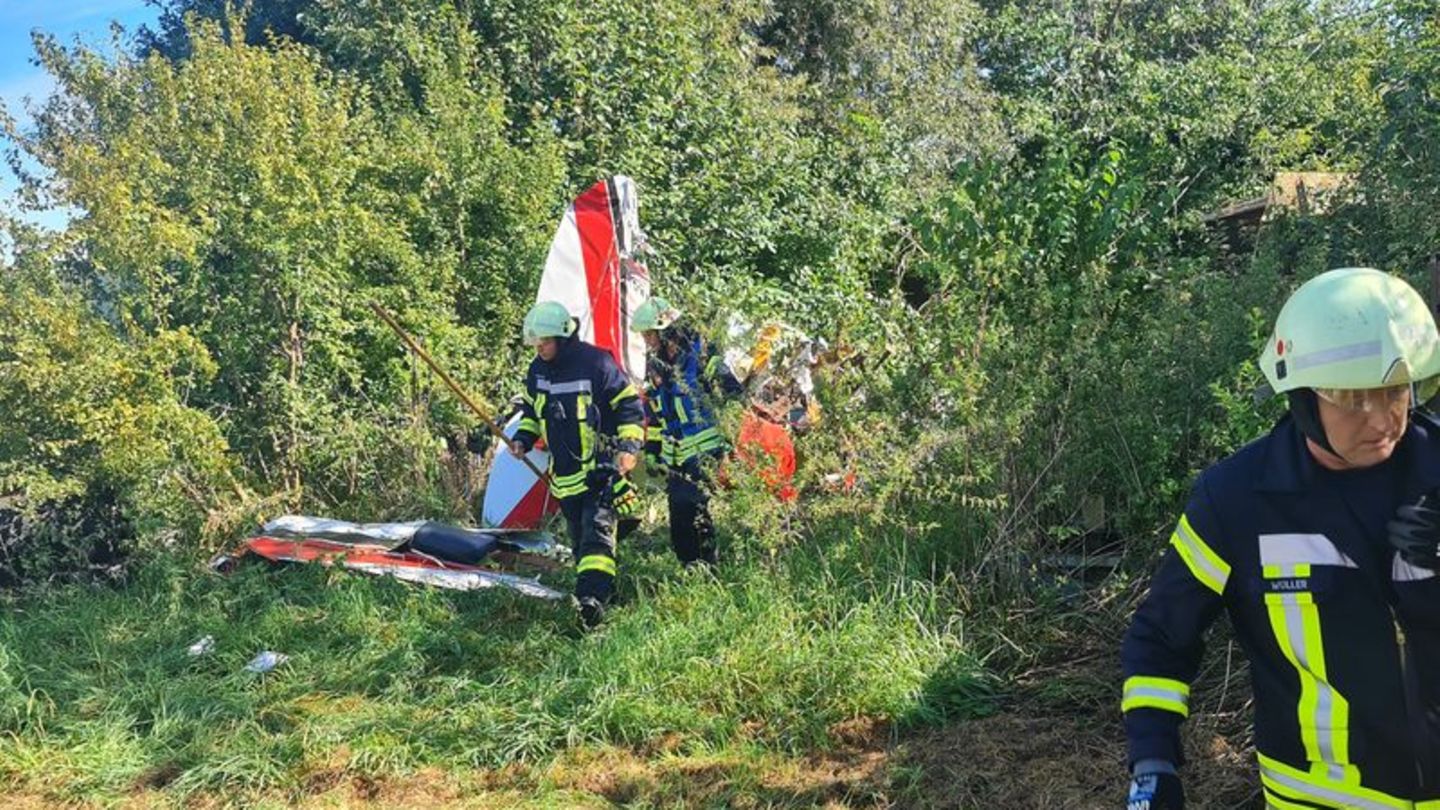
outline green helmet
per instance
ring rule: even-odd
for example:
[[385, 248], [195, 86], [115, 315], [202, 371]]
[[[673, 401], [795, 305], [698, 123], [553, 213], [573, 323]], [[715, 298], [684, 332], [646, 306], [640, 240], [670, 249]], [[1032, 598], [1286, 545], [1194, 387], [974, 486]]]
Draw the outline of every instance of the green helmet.
[[577, 324], [563, 304], [551, 301], [543, 301], [534, 305], [525, 316], [523, 326], [523, 338], [525, 343], [532, 346], [537, 345], [541, 339], [549, 337], [566, 338], [573, 334]]
[[1330, 270], [1306, 282], [1289, 298], [1277, 318], [1273, 335], [1261, 353], [1260, 366], [1271, 388], [1277, 393], [1304, 389], [1370, 389], [1425, 381], [1440, 375], [1440, 333], [1420, 294], [1404, 281], [1369, 267]]
[[682, 311], [672, 305], [664, 298], [657, 296], [649, 299], [639, 306], [632, 318], [631, 327], [632, 331], [641, 332], [665, 329], [677, 322], [683, 315]]

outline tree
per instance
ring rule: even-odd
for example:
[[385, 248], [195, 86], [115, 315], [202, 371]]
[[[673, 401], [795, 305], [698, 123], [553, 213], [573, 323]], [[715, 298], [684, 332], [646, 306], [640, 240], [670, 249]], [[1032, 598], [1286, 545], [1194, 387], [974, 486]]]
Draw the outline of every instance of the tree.
[[1372, 3], [1287, 0], [1158, 3], [1145, 0], [1111, 2], [991, 3], [976, 55], [991, 87], [1004, 99], [1005, 113], [1021, 141], [1040, 151], [1053, 141], [1096, 146], [1119, 140], [1153, 183], [1177, 185], [1187, 191], [1179, 202], [1193, 210], [1206, 213], [1230, 200], [1257, 194], [1279, 170], [1354, 170], [1379, 122], [1379, 93], [1369, 77], [1386, 53], [1382, 8]]
[[194, 393], [194, 404], [224, 416], [227, 434], [249, 467], [296, 494], [306, 482], [343, 499], [367, 490], [356, 460], [385, 458], [371, 445], [394, 442], [393, 430], [410, 408], [408, 376], [392, 338], [373, 323], [364, 302], [381, 298], [414, 320], [443, 356], [475, 354], [475, 330], [459, 319], [463, 313], [485, 312], [483, 304], [458, 311], [454, 304], [463, 289], [462, 263], [502, 275], [514, 266], [492, 255], [467, 264], [466, 251], [508, 232], [514, 211], [527, 218], [526, 201], [546, 199], [554, 180], [553, 165], [505, 144], [495, 106], [476, 93], [458, 97], [429, 121], [381, 120], [356, 82], [328, 72], [304, 47], [290, 43], [262, 49], [227, 40], [216, 23], [204, 23], [190, 33], [188, 58], [176, 63], [155, 55], [111, 64], [86, 51], [67, 52], [46, 40], [40, 57], [66, 90], [39, 114], [36, 132], [20, 142], [54, 174], [48, 190], [59, 201], [82, 210], [69, 235], [82, 247], [84, 271], [110, 299], [124, 332], [141, 337], [188, 329], [219, 363], [213, 380]]

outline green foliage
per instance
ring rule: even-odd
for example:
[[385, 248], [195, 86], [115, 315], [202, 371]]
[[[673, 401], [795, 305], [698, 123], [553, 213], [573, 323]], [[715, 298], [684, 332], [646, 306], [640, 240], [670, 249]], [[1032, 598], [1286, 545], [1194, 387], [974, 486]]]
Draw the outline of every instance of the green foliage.
[[[972, 7], [958, 2], [913, 11], [933, 38], [912, 43], [908, 27], [872, 8], [842, 15], [853, 42], [841, 59], [862, 58], [869, 66], [862, 81], [816, 91], [806, 73], [777, 68], [792, 9], [766, 4], [622, 0], [577, 5], [551, 0], [454, 4], [425, 0], [379, 3], [314, 0], [295, 10], [266, 8], [256, 14], [261, 20], [296, 17], [302, 24], [275, 27], [315, 46], [327, 65], [368, 85], [382, 109], [416, 109], [426, 118], [439, 97], [429, 75], [442, 63], [456, 81], [499, 91], [512, 140], [523, 144], [554, 137], [564, 150], [569, 190], [579, 189], [604, 174], [625, 173], [635, 177], [644, 193], [645, 222], [660, 253], [652, 268], [663, 278], [742, 273], [787, 279], [800, 272], [870, 272], [883, 258], [897, 209], [912, 205], [918, 188], [938, 185], [955, 158], [1004, 140], [962, 51]], [[187, 11], [218, 19], [216, 3], [167, 2], [171, 22]], [[255, 45], [271, 42], [261, 27], [236, 25]], [[912, 49], [903, 63], [890, 58], [892, 46]], [[941, 106], [919, 98], [927, 90], [941, 93]]]
[[984, 19], [979, 7], [969, 0], [931, 0], [901, 4], [872, 2], [805, 2], [778, 0], [769, 4], [756, 36], [765, 50], [765, 60], [783, 74], [805, 79], [804, 102], [811, 125], [831, 134], [836, 147], [851, 149], [857, 162], [875, 158], [865, 153], [866, 140], [878, 138], [889, 144], [894, 154], [886, 161], [886, 170], [900, 175], [932, 192], [961, 161], [989, 155], [1004, 148], [1007, 140], [992, 97], [981, 78], [972, 47]]
[[[1151, 190], [1130, 170], [1124, 150], [1115, 146], [1091, 155], [1056, 150], [1034, 165], [1020, 159], [967, 173], [951, 194], [915, 224], [919, 256], [906, 282], [912, 298], [925, 299], [906, 343], [916, 350], [901, 361], [899, 395], [908, 398], [902, 411], [918, 417], [915, 433], [935, 437], [937, 467], [965, 472], [963, 487], [943, 493], [997, 506], [992, 538], [1021, 533], [1047, 510], [1053, 522], [1068, 520], [1102, 462], [1091, 455], [1098, 448], [1110, 448], [1114, 396], [1127, 385], [1121, 345], [1150, 296], [1146, 292], [1165, 247], [1164, 214], [1172, 200]], [[1098, 484], [1114, 481], [1123, 493], [1123, 478], [1100, 476]]]
[[1258, 192], [1278, 170], [1348, 170], [1356, 167], [1380, 120], [1379, 93], [1372, 72], [1386, 58], [1385, 3], [1268, 0], [1264, 2], [1092, 2], [996, 2], [980, 38], [980, 57], [1022, 141], [1080, 140], [1094, 145], [1121, 140], [1151, 180], [1183, 190], [1189, 203], [1213, 208]]
[[[59, 179], [53, 194], [84, 211], [69, 236], [85, 245], [83, 270], [129, 335], [141, 341], [174, 331], [197, 339], [218, 362], [190, 395], [194, 407], [225, 414], [226, 434], [249, 468], [295, 494], [308, 487], [332, 504], [342, 505], [435, 456], [435, 441], [398, 430], [421, 406], [392, 336], [375, 322], [365, 303], [378, 299], [397, 309], [442, 360], [472, 375], [491, 377], [500, 366], [479, 364], [474, 346], [504, 341], [508, 316], [523, 306], [541, 245], [536, 238], [514, 239], [515, 221], [531, 222], [546, 207], [556, 165], [542, 147], [528, 152], [507, 145], [499, 112], [482, 91], [459, 92], [438, 67], [441, 96], [427, 117], [383, 119], [366, 106], [366, 92], [354, 82], [328, 73], [298, 45], [263, 49], [226, 42], [216, 25], [204, 24], [191, 33], [188, 59], [177, 64], [153, 55], [139, 62], [106, 63], [83, 51], [71, 54], [43, 42], [40, 55], [69, 91], [40, 114], [35, 135], [22, 141]], [[453, 402], [436, 405], [442, 423], [459, 420]]]
[[[454, 508], [445, 498], [388, 491], [401, 478], [432, 492], [445, 474], [434, 437], [467, 421], [445, 397], [430, 397], [362, 309], [370, 297], [396, 304], [442, 359], [489, 396], [503, 396], [521, 361], [511, 338], [560, 203], [598, 175], [622, 170], [640, 180], [657, 281], [720, 332], [727, 309], [788, 320], [858, 352], [865, 372], [820, 394], [837, 415], [833, 430], [811, 440], [801, 478], [811, 484], [912, 445], [922, 463], [870, 471], [871, 491], [909, 526], [945, 526], [968, 539], [956, 560], [973, 565], [995, 541], [1071, 534], [1081, 500], [1104, 498], [1115, 530], [1140, 533], [1165, 519], [1195, 468], [1262, 427], [1244, 414], [1245, 361], [1287, 281], [1337, 262], [1367, 263], [1427, 208], [1423, 182], [1404, 185], [1426, 158], [1429, 19], [1422, 9], [1333, 3], [1025, 4], [931, 0], [915, 6], [607, 0], [599, 3], [299, 0], [251, 5], [237, 18], [216, 2], [173, 0], [136, 61], [42, 47], [42, 57], [69, 89], [21, 144], [64, 180], [50, 191], [87, 212], [71, 232], [85, 246], [84, 287], [131, 332], [187, 328], [219, 363], [191, 403], [217, 415], [246, 469], [339, 513]], [[1354, 200], [1337, 218], [1374, 235], [1355, 238], [1321, 220], [1273, 221], [1250, 267], [1215, 268], [1197, 220], [1225, 199], [1261, 188], [1275, 170], [1359, 168], [1382, 195]], [[736, 511], [738, 518], [792, 520], [764, 509]]]
[[[226, 444], [216, 420], [187, 404], [192, 392], [217, 374], [216, 362], [188, 329], [164, 330], [137, 342], [125, 341], [110, 325], [88, 312], [83, 301], [55, 281], [15, 274], [0, 276], [0, 408], [6, 415], [0, 443], [0, 579], [33, 578], [86, 563], [96, 546], [118, 546], [132, 531], [147, 539], [179, 532], [198, 534], [209, 509], [231, 477]], [[124, 524], [110, 516], [114, 508]]]
[[1440, 129], [1440, 105], [1435, 96], [1440, 78], [1440, 59], [1435, 48], [1440, 41], [1440, 18], [1431, 4], [1420, 2], [1396, 2], [1396, 44], [1388, 59], [1376, 67], [1374, 81], [1382, 88], [1385, 118], [1360, 195], [1359, 209], [1343, 236], [1347, 243], [1358, 246], [1385, 266], [1416, 272], [1440, 249], [1440, 227], [1433, 216], [1440, 182], [1440, 151], [1435, 142]]
[[[509, 397], [527, 358], [515, 338], [563, 204], [599, 177], [620, 172], [638, 179], [655, 283], [719, 341], [730, 314], [793, 323], [835, 350], [815, 372], [823, 419], [799, 440], [798, 502], [780, 503], [738, 466], [715, 508], [732, 564], [719, 582], [672, 579], [663, 553], [626, 556], [628, 605], [603, 635], [575, 640], [556, 611], [501, 597], [452, 597], [308, 571], [197, 581], [167, 567], [143, 567], [127, 591], [39, 593], [0, 624], [0, 726], [16, 743], [0, 750], [0, 773], [33, 785], [31, 762], [63, 762], [60, 798], [117, 796], [153, 767], [178, 774], [174, 793], [290, 790], [336, 759], [346, 771], [499, 766], [594, 743], [645, 747], [675, 733], [694, 750], [755, 746], [796, 755], [830, 743], [832, 725], [872, 715], [906, 725], [982, 714], [1026, 655], [1005, 633], [1017, 602], [1050, 631], [1078, 584], [1042, 574], [1048, 556], [1118, 542], [1148, 558], [1198, 470], [1267, 430], [1284, 406], [1255, 400], [1255, 355], [1286, 292], [1333, 265], [1378, 265], [1418, 279], [1440, 240], [1440, 61], [1431, 3], [926, 0], [917, 3], [676, 0], [258, 0], [242, 7], [209, 0], [158, 0], [164, 16], [127, 57], [39, 40], [39, 58], [63, 88], [26, 132], [4, 120], [10, 142], [45, 170], [25, 179], [24, 207], [73, 206], [78, 217], [52, 240], [8, 220], [0, 293], [0, 517], [12, 542], [0, 576], [39, 579], [58, 566], [96, 564], [95, 545], [200, 546], [256, 514], [294, 508], [363, 519], [463, 516], [456, 460], [443, 447], [472, 422], [367, 312], [368, 300], [384, 302], [468, 385], [493, 402]], [[1356, 181], [1326, 212], [1268, 210], [1247, 256], [1220, 256], [1208, 215], [1292, 170], [1349, 171]], [[295, 654], [289, 670], [254, 681], [235, 671], [261, 645]], [[222, 641], [217, 657], [193, 662], [175, 651], [204, 632]], [[978, 614], [979, 647], [960, 632]]]

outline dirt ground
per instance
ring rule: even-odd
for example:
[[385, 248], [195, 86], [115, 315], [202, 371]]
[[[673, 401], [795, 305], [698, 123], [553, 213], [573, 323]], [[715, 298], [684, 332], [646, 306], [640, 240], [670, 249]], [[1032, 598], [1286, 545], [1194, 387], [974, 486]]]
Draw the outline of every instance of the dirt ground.
[[[661, 750], [633, 751], [607, 749], [569, 756], [543, 768], [518, 767], [461, 780], [438, 774], [422, 774], [409, 780], [379, 784], [349, 782], [300, 800], [306, 807], [610, 807], [619, 806], [889, 808], [1050, 808], [1069, 810], [1114, 810], [1123, 806], [1125, 786], [1123, 736], [1118, 717], [1106, 721], [1082, 715], [1038, 716], [1005, 713], [898, 736], [882, 724], [860, 724], [836, 730], [840, 745], [828, 752], [798, 759], [766, 755], [759, 758], [686, 756]], [[1191, 760], [1184, 772], [1190, 807], [1215, 809], [1262, 808], [1251, 753], [1217, 728], [1216, 718], [1198, 718], [1187, 739]]]
[[[831, 730], [837, 744], [829, 751], [800, 758], [765, 753], [705, 755], [679, 751], [683, 740], [665, 740], [642, 750], [607, 748], [571, 752], [553, 763], [467, 773], [424, 771], [402, 779], [371, 780], [342, 770], [315, 774], [298, 793], [261, 800], [260, 806], [318, 808], [605, 808], [609, 807], [842, 808], [1050, 808], [1069, 810], [1114, 810], [1123, 806], [1125, 788], [1123, 735], [1118, 718], [1063, 712], [1047, 716], [1004, 710], [992, 716], [898, 735], [885, 724], [856, 721]], [[1193, 718], [1186, 735], [1190, 763], [1183, 769], [1189, 806], [1203, 809], [1261, 808], [1257, 781], [1240, 716], [1212, 715]], [[175, 805], [171, 797], [141, 786], [119, 807], [144, 808]], [[235, 806], [234, 797], [191, 797], [183, 806], [201, 808]], [[25, 809], [55, 806], [39, 797], [9, 795], [4, 806]]]
[[[892, 755], [899, 764], [919, 767], [919, 789], [902, 803], [937, 808], [1049, 808], [1079, 810], [1122, 808], [1125, 788], [1123, 734], [1117, 712], [1113, 720], [1096, 723], [1094, 718], [1042, 717], [1008, 714], [946, 726], [906, 739]], [[1251, 755], [1232, 740], [1201, 723], [1188, 731], [1187, 749], [1190, 760], [1183, 772], [1189, 806], [1199, 808], [1263, 808]]]

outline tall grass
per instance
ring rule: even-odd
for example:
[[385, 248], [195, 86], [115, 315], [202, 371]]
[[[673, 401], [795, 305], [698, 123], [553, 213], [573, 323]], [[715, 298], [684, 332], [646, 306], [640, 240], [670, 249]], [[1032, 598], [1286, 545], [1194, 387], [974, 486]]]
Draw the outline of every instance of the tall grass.
[[[462, 769], [544, 761], [563, 750], [595, 745], [643, 746], [658, 741], [692, 754], [735, 748], [797, 754], [830, 745], [834, 726], [856, 718], [924, 720], [986, 711], [992, 687], [979, 651], [967, 643], [954, 587], [935, 584], [896, 541], [891, 551], [855, 566], [841, 543], [821, 540], [769, 559], [743, 550], [715, 577], [681, 573], [659, 541], [623, 557], [625, 601], [600, 633], [578, 634], [569, 606], [535, 602], [510, 593], [454, 594], [316, 568], [249, 566], [226, 578], [204, 573], [189, 560], [155, 560], [118, 588], [71, 587], [7, 598], [0, 627], [0, 779], [55, 799], [106, 799], [145, 784], [175, 794], [299, 791], [323, 774], [400, 775], [427, 767]], [[285, 652], [291, 661], [266, 676], [242, 672], [244, 664], [263, 648]], [[185, 648], [204, 634], [215, 636], [214, 652], [194, 659]]]

